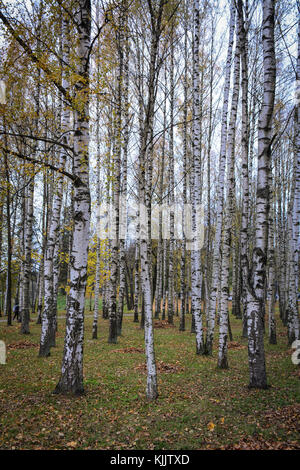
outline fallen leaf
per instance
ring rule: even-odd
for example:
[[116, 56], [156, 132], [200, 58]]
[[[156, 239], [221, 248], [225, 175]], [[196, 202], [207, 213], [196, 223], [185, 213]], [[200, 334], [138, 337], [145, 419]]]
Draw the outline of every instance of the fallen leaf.
[[69, 447], [75, 448], [77, 446], [77, 442], [75, 441], [70, 441], [72, 442], [68, 442], [67, 445]]
[[215, 424], [213, 422], [209, 422], [208, 425], [208, 427], [209, 431], [213, 431], [215, 427]]

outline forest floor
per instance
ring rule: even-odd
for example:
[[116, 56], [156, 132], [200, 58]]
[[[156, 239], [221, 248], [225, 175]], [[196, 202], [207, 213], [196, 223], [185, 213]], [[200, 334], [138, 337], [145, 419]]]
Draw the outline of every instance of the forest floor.
[[130, 316], [125, 316], [123, 332], [117, 345], [107, 344], [108, 320], [99, 319], [99, 340], [91, 340], [92, 318], [86, 318], [84, 356], [85, 395], [81, 397], [59, 396], [52, 394], [60, 374], [64, 335], [64, 319], [60, 319], [57, 336], [57, 347], [53, 349], [49, 358], [37, 358], [40, 328], [33, 320], [30, 325], [31, 335], [20, 335], [18, 323], [8, 328], [5, 324], [0, 324], [0, 339], [5, 341], [8, 352], [6, 365], [0, 365], [0, 449], [7, 449], [163, 449], [172, 450], [205, 449], [300, 449], [300, 367], [293, 364], [291, 359], [292, 350], [287, 347], [286, 331], [278, 319], [278, 345], [269, 345], [266, 340], [266, 356], [268, 379], [271, 388], [264, 390], [251, 390], [247, 388], [248, 378], [247, 341], [241, 337], [241, 322], [231, 316], [233, 339], [228, 350], [229, 370], [216, 369], [216, 348], [213, 357], [195, 356], [195, 335], [190, 333], [190, 316], [188, 316], [186, 332], [178, 332], [178, 318], [175, 316], [175, 326], [171, 327], [161, 322], [156, 322], [155, 339], [158, 370], [159, 397], [156, 402], [148, 403], [145, 397], [146, 382], [143, 332]]

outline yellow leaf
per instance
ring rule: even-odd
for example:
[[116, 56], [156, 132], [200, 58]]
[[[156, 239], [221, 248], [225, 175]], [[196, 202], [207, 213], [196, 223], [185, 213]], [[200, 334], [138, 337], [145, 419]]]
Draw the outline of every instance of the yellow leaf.
[[67, 445], [69, 447], [75, 448], [77, 446], [77, 442], [75, 441], [70, 441], [72, 442], [68, 442]]
[[208, 425], [208, 427], [209, 431], [213, 431], [215, 427], [215, 424], [213, 422], [209, 422]]

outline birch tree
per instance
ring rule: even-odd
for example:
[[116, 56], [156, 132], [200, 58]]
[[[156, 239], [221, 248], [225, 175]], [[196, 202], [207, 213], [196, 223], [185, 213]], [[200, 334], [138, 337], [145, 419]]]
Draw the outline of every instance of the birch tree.
[[295, 129], [294, 158], [292, 188], [292, 194], [288, 214], [288, 262], [290, 273], [289, 290], [289, 294], [287, 310], [288, 344], [291, 345], [294, 340], [300, 339], [300, 326], [298, 308], [298, 301], [297, 296], [298, 292], [299, 272], [299, 240], [300, 232], [299, 228], [300, 222], [300, 97], [299, 99], [300, 91], [300, 18], [298, 21], [298, 50], [296, 74], [296, 91], [295, 116]]
[[228, 327], [229, 316], [228, 307], [229, 285], [229, 269], [232, 232], [232, 228], [234, 216], [235, 184], [235, 133], [239, 95], [240, 75], [240, 32], [238, 27], [236, 33], [236, 46], [234, 64], [234, 79], [230, 117], [228, 129], [227, 148], [227, 208], [225, 213], [223, 242], [222, 249], [221, 287], [220, 309], [218, 307], [220, 322], [218, 365], [219, 368], [228, 368], [227, 353]]
[[227, 130], [228, 103], [229, 99], [231, 65], [233, 45], [235, 24], [235, 7], [234, 2], [231, 2], [230, 11], [230, 17], [229, 38], [227, 55], [225, 73], [224, 93], [222, 113], [221, 136], [221, 143], [219, 165], [219, 171], [217, 187], [217, 191], [216, 228], [213, 251], [212, 272], [212, 277], [209, 301], [207, 306], [208, 310], [207, 314], [208, 320], [208, 326], [205, 345], [205, 350], [206, 354], [212, 354], [213, 341], [215, 324], [216, 305], [219, 275], [219, 270], [221, 238], [222, 219], [224, 200], [224, 184], [226, 160]]
[[253, 263], [247, 286], [247, 298], [246, 302], [248, 338], [248, 350], [250, 379], [249, 388], [267, 388], [267, 379], [265, 361], [263, 330], [263, 322], [265, 295], [268, 237], [268, 222], [270, 197], [269, 178], [271, 151], [272, 127], [272, 119], [274, 107], [276, 68], [274, 41], [274, 0], [263, 0], [262, 38], [264, 75], [263, 82], [263, 98], [258, 121], [258, 167], [257, 178], [256, 211], [255, 244], [253, 250]]
[[74, 173], [76, 180], [74, 187], [74, 224], [70, 263], [70, 289], [67, 300], [67, 309], [66, 328], [61, 376], [55, 389], [55, 393], [63, 393], [70, 392], [74, 394], [83, 394], [83, 338], [85, 291], [86, 285], [90, 214], [89, 166], [89, 56], [91, 25], [91, 5], [90, 0], [78, 0], [78, 8], [76, 12], [75, 19], [78, 25], [78, 43], [77, 47], [78, 63], [78, 68], [77, 72], [80, 78], [75, 85], [75, 102], [77, 97], [78, 106], [75, 111], [74, 134]]
[[[198, 216], [201, 202], [201, 186], [200, 182], [201, 178], [200, 135], [200, 117], [199, 110], [200, 106], [199, 57], [200, 29], [200, 17], [199, 0], [194, 0], [193, 6], [194, 22], [193, 77], [193, 125], [192, 129], [193, 139], [193, 157], [192, 180], [192, 192], [191, 196], [192, 208], [192, 221], [193, 233], [199, 238], [201, 227], [201, 221]], [[194, 235], [194, 245], [191, 254], [191, 280], [192, 302], [192, 308], [195, 321], [196, 339], [196, 354], [202, 354], [204, 349], [201, 303], [201, 254], [199, 245]]]
[[[39, 356], [49, 356], [51, 347], [55, 346], [56, 322], [57, 289], [58, 267], [60, 222], [63, 193], [64, 179], [62, 173], [57, 176], [56, 187], [54, 193], [52, 208], [44, 260], [44, 309], [42, 315], [42, 324], [40, 344]], [[63, 102], [61, 115], [62, 139], [62, 143], [67, 146], [69, 142], [70, 114], [68, 103]], [[68, 63], [70, 46], [69, 43], [69, 21], [64, 17], [62, 27], [62, 63]], [[65, 148], [61, 147], [59, 162], [59, 167], [65, 168], [66, 158], [66, 153]], [[62, 77], [62, 85], [67, 92], [69, 85], [65, 65]]]
[[[150, 200], [149, 195], [146, 194], [146, 184], [145, 175], [146, 157], [149, 150], [150, 138], [152, 134], [153, 118], [156, 92], [155, 88], [157, 80], [157, 76], [158, 70], [157, 66], [158, 58], [158, 50], [161, 32], [161, 25], [165, 2], [164, 0], [160, 0], [158, 5], [154, 5], [151, 0], [148, 0], [148, 5], [151, 21], [151, 37], [150, 60], [148, 86], [148, 93], [145, 116], [143, 123], [142, 134], [142, 143], [139, 158], [139, 194], [142, 207], [146, 207], [146, 202]], [[143, 221], [147, 221], [147, 215], [140, 212], [140, 218], [141, 222], [140, 231], [141, 280], [142, 280], [143, 293], [145, 316], [145, 342], [147, 369], [147, 385], [146, 394], [148, 399], [152, 400], [156, 399], [158, 395], [153, 331], [152, 316], [152, 299], [151, 292], [150, 261], [148, 257], [148, 246], [147, 242], [148, 236], [148, 224]]]

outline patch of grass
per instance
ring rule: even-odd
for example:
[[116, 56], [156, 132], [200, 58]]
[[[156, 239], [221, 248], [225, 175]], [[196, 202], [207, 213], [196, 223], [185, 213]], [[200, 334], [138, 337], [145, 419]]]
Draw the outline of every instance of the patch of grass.
[[[236, 345], [228, 351], [229, 370], [218, 370], [216, 366], [218, 337], [216, 337], [213, 357], [195, 356], [195, 336], [190, 333], [190, 317], [187, 318], [186, 332], [178, 332], [179, 321], [175, 316], [175, 328], [155, 328], [156, 358], [160, 366], [158, 375], [159, 399], [151, 404], [145, 398], [146, 376], [143, 368], [144, 358], [144, 333], [129, 315], [125, 317], [122, 335], [116, 345], [108, 344], [108, 321], [99, 318], [99, 340], [92, 340], [92, 318], [87, 316], [85, 323], [84, 370], [86, 395], [77, 398], [53, 395], [52, 393], [59, 378], [64, 340], [64, 318], [58, 321], [57, 347], [52, 349], [50, 358], [37, 358], [38, 349], [33, 347], [22, 349], [8, 348], [7, 365], [0, 365], [0, 449], [179, 449], [254, 448], [299, 448], [300, 381], [298, 376], [293, 375], [297, 367], [292, 363], [285, 335], [278, 335], [278, 345], [265, 343], [268, 379], [271, 386], [268, 390], [248, 390], [248, 367], [247, 348], [240, 348]], [[8, 345], [24, 340], [17, 326], [7, 327], [5, 323], [0, 323], [0, 337]], [[248, 341], [242, 338], [241, 322], [231, 316], [231, 324], [235, 343], [246, 346]], [[33, 320], [30, 325], [31, 333], [26, 340], [39, 345], [40, 327]], [[278, 333], [285, 331], [278, 318]], [[60, 296], [60, 316], [64, 307]]]

